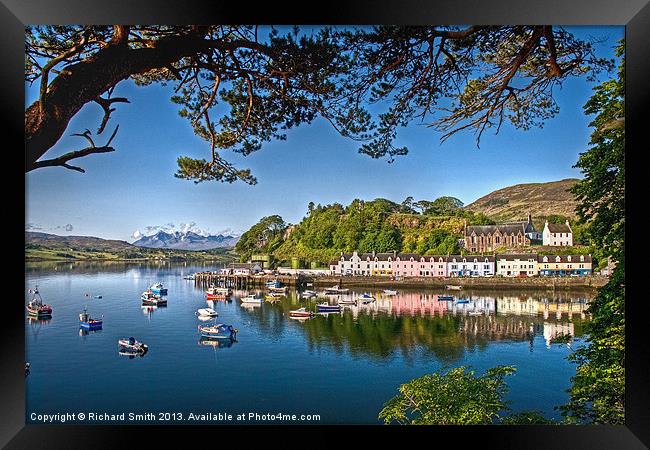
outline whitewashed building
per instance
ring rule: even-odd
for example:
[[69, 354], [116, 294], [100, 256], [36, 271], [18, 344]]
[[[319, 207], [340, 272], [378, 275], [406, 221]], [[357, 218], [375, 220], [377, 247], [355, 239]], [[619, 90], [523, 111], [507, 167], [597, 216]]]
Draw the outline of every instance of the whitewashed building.
[[546, 220], [542, 238], [544, 246], [573, 246], [572, 231], [568, 220], [563, 224], [555, 224], [547, 222]]
[[510, 277], [518, 277], [525, 276], [530, 277], [538, 275], [537, 254], [500, 254], [496, 256], [496, 272], [497, 276]]
[[470, 276], [477, 277], [494, 276], [495, 272], [495, 256], [475, 255], [451, 255], [446, 258], [447, 262], [447, 277], [457, 277]]

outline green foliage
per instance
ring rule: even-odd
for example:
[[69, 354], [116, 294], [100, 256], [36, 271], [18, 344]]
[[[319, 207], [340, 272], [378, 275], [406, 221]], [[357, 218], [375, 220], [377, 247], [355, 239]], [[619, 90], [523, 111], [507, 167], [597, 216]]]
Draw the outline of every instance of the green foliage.
[[421, 209], [423, 214], [434, 215], [451, 215], [464, 206], [463, 202], [456, 198], [447, 196], [442, 196], [433, 201], [421, 200], [415, 204]]
[[580, 155], [577, 165], [585, 176], [573, 189], [580, 203], [577, 210], [581, 222], [587, 225], [590, 239], [602, 249], [603, 260], [610, 256], [617, 265], [607, 284], [599, 290], [589, 309], [593, 319], [585, 327], [588, 334], [587, 345], [577, 350], [570, 358], [578, 364], [576, 374], [572, 379], [569, 402], [561, 408], [568, 421], [582, 423], [625, 424], [625, 282], [624, 256], [625, 200], [624, 128], [620, 125], [624, 115], [624, 91], [625, 71], [624, 45], [622, 41], [617, 49], [618, 56], [623, 56], [616, 79], [607, 81], [596, 87], [594, 94], [584, 107], [586, 113], [596, 115], [591, 124], [594, 130], [591, 136], [591, 148]]
[[512, 414], [503, 418], [500, 424], [507, 425], [548, 425], [559, 424], [552, 420], [545, 417], [541, 412], [537, 411], [524, 411]]
[[277, 215], [264, 217], [241, 236], [235, 247], [235, 251], [239, 254], [242, 261], [247, 261], [253, 253], [271, 253], [281, 245], [283, 241], [283, 235], [286, 229], [286, 225], [282, 218]]
[[487, 370], [485, 374], [478, 376], [466, 367], [462, 366], [448, 370], [445, 374], [441, 371], [415, 379], [400, 386], [398, 395], [387, 402], [378, 415], [387, 424], [392, 423], [420, 425], [455, 425], [492, 424], [501, 419], [500, 414], [509, 408], [503, 398], [508, 391], [504, 378], [517, 370], [512, 366], [499, 366]]

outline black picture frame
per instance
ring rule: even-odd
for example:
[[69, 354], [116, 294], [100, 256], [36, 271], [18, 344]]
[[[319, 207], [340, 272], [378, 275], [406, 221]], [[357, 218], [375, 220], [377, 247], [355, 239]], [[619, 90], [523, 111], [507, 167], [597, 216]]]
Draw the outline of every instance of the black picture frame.
[[[647, 0], [632, 0], [622, 3], [606, 0], [550, 0], [525, 3], [517, 0], [449, 0], [426, 3], [417, 0], [385, 1], [328, 2], [310, 10], [306, 4], [274, 3], [244, 5], [231, 2], [213, 3], [186, 0], [182, 2], [146, 0], [133, 1], [65, 0], [46, 1], [0, 0], [0, 21], [2, 26], [0, 86], [3, 102], [2, 113], [4, 156], [8, 186], [5, 198], [7, 233], [22, 235], [24, 225], [10, 216], [25, 209], [25, 192], [15, 186], [25, 186], [23, 164], [19, 149], [24, 145], [24, 24], [53, 24], [174, 23], [349, 24], [515, 24], [626, 25], [626, 158], [632, 162], [627, 165], [627, 233], [637, 239], [643, 236], [642, 217], [645, 201], [643, 157], [648, 148], [642, 112], [650, 105], [649, 84], [650, 5]], [[317, 426], [221, 426], [217, 428], [200, 426], [99, 426], [77, 425], [25, 425], [24, 318], [20, 278], [24, 273], [24, 253], [20, 264], [16, 262], [24, 250], [20, 241], [11, 237], [6, 240], [15, 244], [15, 253], [11, 252], [5, 282], [7, 290], [0, 321], [2, 356], [0, 387], [0, 445], [13, 449], [54, 448], [130, 448], [135, 435], [164, 442], [179, 434], [199, 436], [205, 428], [207, 441], [224, 443], [261, 433], [271, 433], [287, 441], [289, 433], [299, 433], [300, 437], [341, 439], [339, 435]], [[389, 435], [410, 440], [411, 433], [427, 435], [414, 436], [441, 443], [437, 438], [451, 438], [452, 442], [502, 448], [608, 448], [629, 449], [650, 447], [650, 381], [648, 340], [644, 332], [648, 301], [643, 296], [643, 247], [635, 246], [625, 262], [628, 275], [626, 311], [626, 426], [500, 426], [468, 427], [355, 427], [355, 432], [371, 433], [382, 440]]]

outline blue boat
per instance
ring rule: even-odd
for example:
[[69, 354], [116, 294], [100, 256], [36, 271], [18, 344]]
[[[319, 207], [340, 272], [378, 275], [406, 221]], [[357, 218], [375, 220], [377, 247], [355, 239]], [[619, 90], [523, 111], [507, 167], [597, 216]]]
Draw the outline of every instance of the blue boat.
[[271, 281], [267, 281], [265, 284], [267, 288], [279, 288], [281, 287], [281, 283], [277, 280], [273, 280]]
[[341, 306], [337, 304], [338, 305], [330, 305], [326, 303], [322, 303], [317, 305], [317, 311], [320, 312], [340, 312], [341, 310]]
[[150, 289], [154, 294], [163, 295], [167, 295], [167, 288], [164, 288], [162, 283], [156, 283], [150, 287]]
[[217, 339], [228, 339], [232, 340], [236, 338], [237, 330], [231, 325], [221, 324], [217, 324], [212, 326], [198, 326], [199, 332], [202, 338]]
[[85, 308], [82, 313], [79, 314], [80, 323], [80, 327], [86, 330], [91, 331], [101, 330], [103, 325], [103, 318], [98, 320], [99, 319], [92, 319]]
[[465, 304], [470, 303], [470, 300], [466, 299], [459, 299], [455, 302], [458, 304]]
[[438, 301], [452, 301], [454, 300], [453, 296], [447, 295], [438, 295], [437, 297]]

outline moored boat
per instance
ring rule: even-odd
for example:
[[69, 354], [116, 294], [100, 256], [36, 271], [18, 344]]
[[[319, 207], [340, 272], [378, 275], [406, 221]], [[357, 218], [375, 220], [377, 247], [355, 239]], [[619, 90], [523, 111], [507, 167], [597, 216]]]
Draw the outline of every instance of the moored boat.
[[279, 288], [281, 287], [281, 283], [277, 280], [266, 281], [265, 286], [268, 288]]
[[452, 301], [454, 300], [453, 296], [449, 295], [438, 295], [437, 298], [438, 301]]
[[229, 288], [221, 287], [216, 287], [212, 286], [206, 290], [206, 299], [211, 300], [225, 300], [229, 298], [233, 291]]
[[462, 286], [458, 285], [447, 285], [446, 288], [448, 290], [461, 290], [462, 288]]
[[384, 289], [383, 292], [386, 295], [397, 295], [398, 292], [395, 290]]
[[337, 304], [338, 305], [331, 305], [326, 303], [322, 303], [317, 305], [317, 311], [320, 312], [340, 312], [341, 310], [341, 306]]
[[188, 280], [195, 280], [195, 275], [193, 274], [189, 274], [191, 275], [184, 276], [183, 279]]
[[457, 299], [456, 302], [458, 304], [467, 304], [471, 301], [467, 299]]
[[264, 300], [261, 296], [254, 294], [250, 294], [246, 296], [241, 298], [241, 302], [247, 304], [262, 304]]
[[120, 353], [141, 354], [145, 354], [148, 350], [148, 346], [138, 341], [133, 337], [118, 339], [118, 344], [120, 349]]
[[342, 298], [338, 300], [339, 305], [340, 304], [351, 305], [355, 305], [357, 304], [357, 300], [353, 298], [351, 298], [347, 297], [349, 298]]
[[202, 338], [217, 339], [231, 339], [231, 340], [236, 338], [237, 330], [232, 325], [220, 324], [209, 326], [198, 326], [198, 330]]
[[101, 319], [92, 319], [85, 308], [79, 315], [80, 327], [84, 329], [89, 331], [93, 331], [102, 329], [103, 323], [103, 315]]
[[349, 289], [340, 288], [340, 286], [339, 285], [335, 285], [333, 286], [325, 289], [325, 293], [328, 294], [344, 294], [349, 292]]
[[278, 293], [286, 293], [288, 289], [287, 287], [269, 287], [269, 291], [271, 292]]
[[301, 295], [304, 297], [309, 298], [314, 297], [318, 294], [315, 291], [311, 290], [306, 290], [301, 293]]
[[29, 316], [35, 318], [48, 318], [52, 316], [52, 308], [50, 305], [44, 304], [41, 297], [37, 286], [33, 290], [31, 289], [28, 291], [33, 294], [32, 299], [28, 303], [26, 307]]
[[196, 314], [200, 317], [216, 317], [219, 315], [218, 314], [214, 309], [210, 308], [202, 308], [197, 310]]
[[168, 288], [164, 288], [162, 283], [160, 282], [153, 285], [149, 288], [152, 291], [156, 294], [161, 295], [166, 295], [168, 290], [166, 289]]
[[308, 311], [303, 307], [296, 310], [289, 311], [289, 316], [291, 317], [295, 317], [306, 318], [314, 316], [314, 312], [310, 311]]
[[142, 293], [141, 298], [143, 306], [164, 306], [167, 304], [167, 300], [162, 298], [160, 295], [156, 294], [151, 290], [147, 290]]

